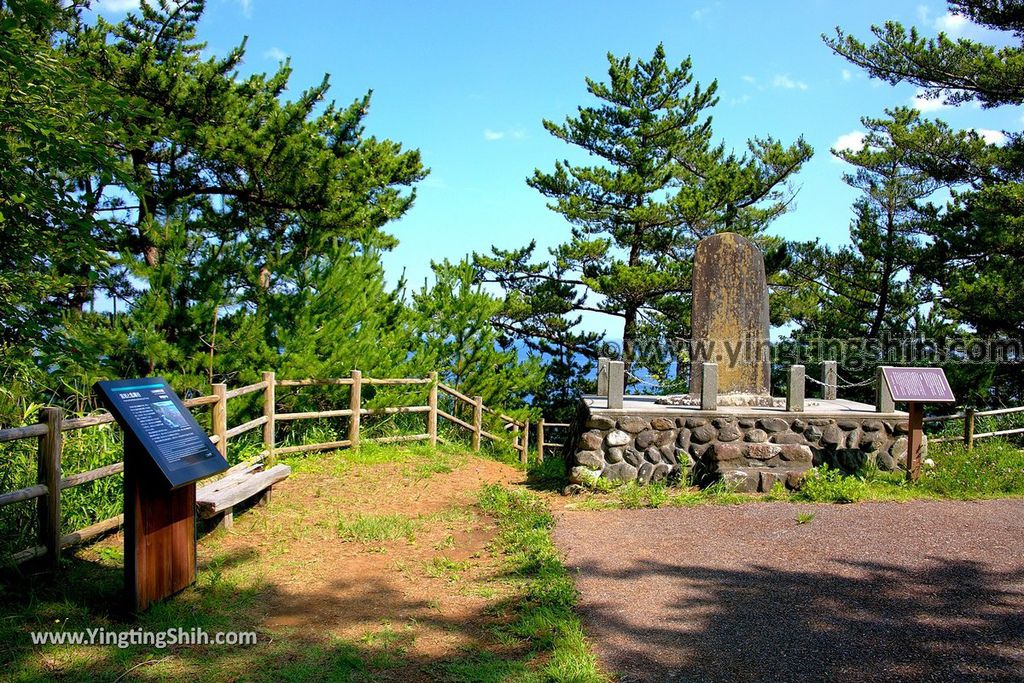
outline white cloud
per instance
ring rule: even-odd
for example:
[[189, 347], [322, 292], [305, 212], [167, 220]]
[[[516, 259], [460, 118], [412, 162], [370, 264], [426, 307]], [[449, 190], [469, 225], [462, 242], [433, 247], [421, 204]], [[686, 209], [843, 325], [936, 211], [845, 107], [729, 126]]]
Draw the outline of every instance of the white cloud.
[[930, 9], [926, 4], [921, 4], [917, 6], [917, 13], [918, 17], [921, 22], [927, 22], [929, 18], [930, 14]]
[[742, 78], [741, 79], [746, 82], [752, 84], [756, 83], [756, 78], [750, 75], [744, 75], [740, 77]]
[[252, 0], [237, 0], [238, 3], [242, 10], [243, 15], [247, 18], [251, 18], [252, 14]]
[[524, 139], [526, 135], [525, 131], [521, 128], [514, 128], [506, 130], [495, 130], [488, 128], [483, 131], [483, 138], [488, 141], [495, 141], [507, 138], [512, 139]]
[[950, 34], [955, 35], [962, 33], [967, 27], [969, 23], [966, 16], [950, 12], [946, 12], [945, 14], [935, 20], [934, 26], [936, 30]]
[[987, 142], [986, 143], [993, 145], [1000, 145], [1006, 142], [1006, 137], [1004, 133], [1000, 131], [990, 129], [978, 128], [972, 129]]
[[919, 89], [911, 100], [911, 105], [922, 113], [936, 111], [945, 108], [947, 105], [942, 97], [931, 99], [923, 97], [924, 91]]
[[691, 16], [694, 21], [700, 22], [708, 16], [722, 4], [719, 2], [715, 2], [712, 4], [700, 7], [692, 12]]
[[861, 131], [853, 131], [839, 136], [833, 144], [832, 148], [838, 151], [860, 151], [863, 147], [865, 133]]
[[264, 52], [264, 57], [279, 62], [285, 61], [288, 57], [287, 53], [278, 47], [274, 46]]
[[729, 103], [731, 106], [735, 106], [744, 104], [748, 102], [751, 98], [749, 94], [744, 94], [743, 96], [737, 97], [732, 98]]
[[125, 12], [139, 8], [139, 4], [138, 0], [102, 0], [95, 5], [97, 10], [101, 12], [105, 11], [114, 12]]
[[777, 88], [807, 90], [809, 85], [801, 81], [792, 79], [788, 74], [781, 74], [775, 76], [772, 82], [773, 86]]
[[845, 68], [841, 70], [841, 74], [843, 81], [848, 81], [852, 80], [853, 76], [852, 72]]

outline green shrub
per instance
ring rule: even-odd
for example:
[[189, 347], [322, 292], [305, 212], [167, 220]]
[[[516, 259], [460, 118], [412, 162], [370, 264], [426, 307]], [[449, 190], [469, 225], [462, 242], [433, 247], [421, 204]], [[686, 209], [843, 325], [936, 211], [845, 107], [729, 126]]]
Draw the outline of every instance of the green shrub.
[[809, 471], [799, 489], [792, 497], [796, 500], [808, 502], [847, 503], [856, 502], [865, 498], [868, 492], [868, 486], [862, 478], [854, 476], [844, 475], [840, 470], [828, 467], [824, 464]]

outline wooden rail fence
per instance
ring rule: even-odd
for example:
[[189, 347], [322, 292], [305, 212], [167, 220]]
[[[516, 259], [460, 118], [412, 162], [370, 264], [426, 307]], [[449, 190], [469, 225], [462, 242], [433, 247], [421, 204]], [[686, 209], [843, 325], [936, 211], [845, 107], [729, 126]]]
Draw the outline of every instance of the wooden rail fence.
[[1024, 412], [1024, 406], [984, 411], [977, 411], [972, 408], [966, 408], [964, 412], [948, 415], [928, 417], [924, 419], [924, 423], [936, 423], [959, 420], [964, 420], [964, 431], [962, 436], [954, 436], [940, 437], [929, 439], [930, 443], [953, 442], [963, 441], [968, 449], [973, 449], [974, 441], [978, 439], [1019, 434], [1024, 434], [1024, 428], [1016, 428], [979, 433], [975, 433], [976, 419], [979, 418], [1006, 415]]
[[[512, 444], [523, 464], [527, 463], [529, 444], [529, 424], [485, 406], [481, 396], [471, 397], [438, 381], [436, 371], [425, 378], [365, 378], [359, 370], [353, 370], [349, 378], [278, 380], [273, 372], [264, 372], [260, 382], [228, 390], [225, 384], [213, 384], [211, 394], [183, 400], [187, 408], [211, 407], [211, 441], [225, 457], [230, 439], [262, 427], [262, 450], [255, 459], [271, 465], [277, 455], [355, 447], [360, 443], [362, 417], [404, 414], [422, 414], [426, 416], [424, 433], [365, 439], [376, 443], [426, 441], [433, 447], [441, 438], [438, 433], [438, 417], [470, 432], [472, 449], [479, 452], [483, 438], [493, 442], [504, 440], [483, 428], [483, 414], [494, 416], [513, 437]], [[120, 462], [65, 477], [61, 465], [64, 433], [115, 422], [113, 416], [106, 414], [66, 419], [61, 407], [46, 407], [41, 410], [41, 420], [36, 424], [0, 430], [0, 443], [33, 438], [38, 440], [37, 484], [14, 491], [0, 493], [0, 507], [22, 501], [37, 500], [39, 544], [14, 554], [10, 559], [16, 564], [45, 556], [51, 565], [56, 566], [62, 549], [91, 539], [119, 528], [123, 522], [122, 514], [67, 534], [61, 534], [61, 495], [64, 490], [123, 472], [124, 464]], [[349, 408], [308, 412], [280, 413], [276, 411], [278, 386], [294, 388], [327, 385], [350, 386]], [[329, 442], [278, 447], [275, 440], [277, 422], [324, 418], [349, 418], [347, 439]], [[363, 386], [426, 386], [428, 393], [427, 405], [363, 408]], [[262, 416], [232, 427], [227, 426], [228, 400], [262, 391]], [[452, 398], [452, 413], [441, 409], [438, 403], [439, 391]], [[456, 414], [461, 404], [472, 414], [471, 421], [461, 419]], [[543, 445], [538, 454], [543, 458]]]
[[569, 429], [571, 425], [567, 423], [559, 423], [545, 422], [542, 417], [538, 424], [537, 431], [537, 457], [539, 462], [543, 462], [545, 458], [545, 449], [549, 447], [554, 448], [563, 448], [565, 444], [564, 440], [561, 442], [550, 442], [546, 441], [547, 434], [549, 429], [557, 429], [563, 432], [564, 438], [568, 438], [569, 435], [564, 431]]

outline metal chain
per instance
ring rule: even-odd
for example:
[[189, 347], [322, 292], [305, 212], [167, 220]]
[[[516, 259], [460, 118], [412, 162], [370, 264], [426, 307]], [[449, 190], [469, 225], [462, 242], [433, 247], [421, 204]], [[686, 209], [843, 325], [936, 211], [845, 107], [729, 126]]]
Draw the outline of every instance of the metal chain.
[[[872, 385], [875, 383], [875, 379], [866, 380], [861, 382], [853, 383], [837, 375], [837, 379], [842, 380], [842, 385], [837, 381], [836, 388], [854, 388]], [[828, 384], [807, 375], [806, 380], [822, 386], [829, 386]]]
[[659, 389], [663, 388], [661, 384], [644, 380], [638, 377], [632, 373], [627, 371], [626, 374], [627, 375], [636, 382], [644, 385]]

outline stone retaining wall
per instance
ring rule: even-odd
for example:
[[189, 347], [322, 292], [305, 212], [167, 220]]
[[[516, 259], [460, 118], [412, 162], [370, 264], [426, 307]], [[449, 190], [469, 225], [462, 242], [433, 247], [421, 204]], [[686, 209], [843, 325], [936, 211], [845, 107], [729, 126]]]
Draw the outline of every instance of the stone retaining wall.
[[907, 423], [873, 416], [843, 417], [812, 416], [798, 413], [786, 413], [770, 417], [723, 414], [672, 416], [620, 416], [592, 413], [583, 406], [575, 433], [575, 448], [570, 448], [570, 480], [580, 484], [599, 477], [618, 482], [680, 481], [692, 475], [693, 481], [705, 487], [723, 478], [743, 492], [768, 491], [777, 481], [795, 489], [807, 469], [823, 463], [851, 472], [871, 462], [887, 472], [905, 466], [907, 446]]

